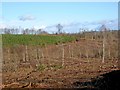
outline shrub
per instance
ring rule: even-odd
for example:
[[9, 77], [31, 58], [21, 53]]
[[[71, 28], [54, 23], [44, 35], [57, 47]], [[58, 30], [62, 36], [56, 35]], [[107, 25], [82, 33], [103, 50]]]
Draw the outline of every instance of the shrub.
[[38, 64], [37, 70], [42, 71], [46, 68], [46, 66], [42, 64], [40, 64], [39, 66]]

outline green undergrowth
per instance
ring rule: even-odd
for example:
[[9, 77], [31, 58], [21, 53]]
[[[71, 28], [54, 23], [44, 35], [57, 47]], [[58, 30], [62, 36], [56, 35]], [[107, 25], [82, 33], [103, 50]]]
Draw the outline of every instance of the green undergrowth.
[[7, 34], [3, 34], [2, 37], [3, 46], [12, 46], [27, 45], [34, 45], [32, 46], [36, 45], [34, 46], [38, 45], [43, 46], [54, 44], [57, 44], [69, 42], [76, 40], [76, 37], [75, 36], [65, 35], [17, 35]]

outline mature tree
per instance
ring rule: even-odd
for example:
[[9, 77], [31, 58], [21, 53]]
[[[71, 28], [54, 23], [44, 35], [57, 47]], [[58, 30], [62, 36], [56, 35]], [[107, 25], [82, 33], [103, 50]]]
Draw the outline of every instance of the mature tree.
[[26, 29], [21, 32], [24, 34], [29, 34], [29, 29]]
[[19, 32], [18, 28], [14, 29], [14, 34], [18, 34]]
[[13, 29], [5, 28], [4, 30], [4, 34], [12, 34], [13, 33]]
[[15, 33], [15, 29], [13, 28], [10, 29], [10, 34], [14, 34]]
[[36, 34], [36, 32], [34, 28], [32, 28], [29, 33], [30, 34]]
[[36, 34], [41, 34], [42, 30], [43, 29], [38, 29]]
[[62, 31], [61, 31], [63, 28], [64, 27], [60, 24], [59, 23], [56, 27], [58, 30], [58, 34], [62, 33]]

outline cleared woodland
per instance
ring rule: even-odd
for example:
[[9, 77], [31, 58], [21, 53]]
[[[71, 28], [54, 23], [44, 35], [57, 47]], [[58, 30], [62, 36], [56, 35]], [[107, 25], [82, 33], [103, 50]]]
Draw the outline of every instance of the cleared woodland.
[[[51, 88], [58, 87], [71, 87], [68, 85], [70, 85], [77, 80], [86, 81], [88, 81], [97, 76], [104, 73], [109, 72], [113, 70], [118, 70], [118, 31], [114, 30], [115, 31], [105, 31], [103, 36], [103, 32], [85, 32], [77, 34], [69, 34], [53, 35], [12, 35], [6, 34], [8, 35], [3, 35], [3, 80], [3, 84], [6, 85], [11, 83], [18, 82], [19, 84], [24, 83], [31, 83], [37, 85], [35, 86], [29, 86], [31, 87], [46, 88], [53, 87]], [[13, 86], [15, 85], [11, 86], [8, 85], [8, 87], [15, 87]], [[104, 38], [105, 42], [102, 42]], [[103, 56], [103, 52], [104, 50], [104, 54]], [[104, 57], [104, 62], [103, 60]]]

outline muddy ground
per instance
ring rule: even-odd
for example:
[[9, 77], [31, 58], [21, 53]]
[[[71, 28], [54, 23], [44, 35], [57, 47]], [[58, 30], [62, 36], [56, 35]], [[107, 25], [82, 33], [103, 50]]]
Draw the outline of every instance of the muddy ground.
[[[37, 53], [40, 54], [36, 56], [36, 51], [39, 46], [36, 47], [32, 46], [28, 47], [27, 50], [28, 55], [27, 56], [27, 62], [23, 61], [24, 57], [24, 52], [26, 55], [25, 47], [23, 46], [10, 48], [8, 47], [3, 49], [3, 59], [2, 86], [4, 88], [75, 88], [77, 87], [73, 84], [76, 82], [89, 82], [98, 76], [115, 70], [118, 70], [118, 59], [116, 56], [117, 51], [112, 49], [116, 49], [115, 46], [112, 47], [112, 44], [106, 49], [107, 53], [105, 58], [105, 62], [103, 64], [101, 55], [102, 49], [102, 43], [99, 41], [88, 41], [82, 40], [80, 41], [69, 43], [62, 45], [53, 45], [40, 48], [40, 51]], [[63, 47], [64, 49], [64, 57], [63, 54]], [[109, 51], [112, 53], [107, 52]]]

